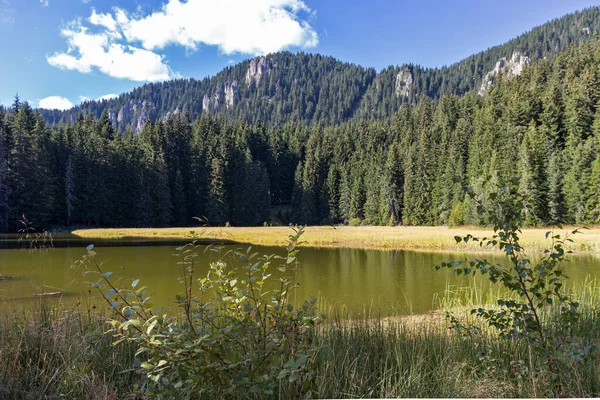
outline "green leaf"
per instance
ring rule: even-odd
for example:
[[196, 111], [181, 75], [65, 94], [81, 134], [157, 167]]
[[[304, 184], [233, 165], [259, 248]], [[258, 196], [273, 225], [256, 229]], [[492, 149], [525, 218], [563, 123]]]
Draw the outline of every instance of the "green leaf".
[[138, 328], [142, 327], [141, 326], [141, 323], [139, 319], [133, 319], [129, 321], [130, 324]]
[[147, 369], [149, 370], [154, 368], [154, 365], [148, 362], [145, 361], [141, 363], [141, 368]]
[[156, 325], [157, 323], [156, 319], [155, 321], [152, 322], [148, 327], [146, 331], [147, 334], [150, 334]]
[[282, 369], [284, 370], [281, 370], [277, 377], [277, 379], [281, 379], [289, 375], [289, 371], [286, 369]]
[[138, 285], [139, 281], [139, 279], [135, 279], [132, 283], [132, 288], [134, 288]]

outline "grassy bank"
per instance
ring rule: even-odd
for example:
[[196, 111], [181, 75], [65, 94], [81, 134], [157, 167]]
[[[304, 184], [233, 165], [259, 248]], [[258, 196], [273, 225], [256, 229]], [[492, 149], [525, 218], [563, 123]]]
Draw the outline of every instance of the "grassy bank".
[[[548, 372], [543, 360], [529, 353], [525, 344], [498, 340], [485, 335], [479, 337], [465, 338], [449, 330], [440, 313], [426, 318], [414, 317], [405, 318], [349, 320], [334, 317], [315, 329], [319, 350], [316, 356], [314, 373], [317, 398], [472, 397], [552, 397], [554, 388], [548, 380]], [[123, 345], [113, 346], [111, 337], [99, 334], [103, 329], [100, 315], [77, 309], [68, 311], [40, 308], [36, 312], [25, 314], [17, 312], [2, 315], [0, 321], [0, 398], [30, 399], [77, 398], [100, 399], [142, 398], [133, 388], [142, 382], [142, 375], [135, 373], [134, 350]], [[561, 382], [563, 397], [596, 397], [600, 395], [600, 363], [596, 360], [585, 364], [572, 365], [572, 374]], [[587, 304], [582, 322], [591, 329], [590, 343], [600, 339], [600, 323], [595, 308]], [[283, 386], [281, 398], [295, 398], [295, 394]]]
[[[600, 359], [594, 351], [589, 358], [573, 358], [565, 352], [556, 353], [560, 364], [550, 363], [548, 356], [533, 350], [523, 338], [501, 340], [496, 332], [467, 312], [470, 308], [483, 303], [493, 303], [497, 300], [474, 286], [465, 296], [454, 296], [448, 289], [438, 303], [441, 310], [424, 316], [401, 316], [382, 318], [374, 315], [357, 318], [320, 307], [321, 312], [329, 312], [324, 321], [307, 327], [305, 336], [297, 336], [315, 350], [304, 354], [311, 359], [296, 381], [278, 373], [274, 384], [279, 388], [269, 396], [265, 392], [252, 398], [272, 398], [295, 399], [311, 388], [311, 395], [318, 398], [473, 397], [600, 397]], [[104, 317], [120, 311], [110, 311], [108, 304], [99, 299], [96, 307], [79, 305], [66, 310], [59, 301], [51, 304], [42, 298], [35, 308], [3, 310], [0, 319], [0, 398], [29, 399], [80, 398], [101, 399], [146, 398], [136, 389], [149, 383], [148, 372], [153, 365], [181, 374], [176, 379], [201, 378], [202, 388], [225, 394], [223, 398], [248, 398], [248, 392], [228, 392], [224, 389], [248, 377], [244, 375], [231, 377], [224, 368], [222, 374], [194, 373], [195, 369], [182, 370], [185, 359], [148, 364], [149, 353], [160, 351], [167, 359], [192, 350], [202, 355], [201, 359], [191, 358], [200, 371], [213, 371], [206, 366], [222, 365], [235, 371], [252, 370], [264, 365], [276, 370], [287, 358], [276, 358], [274, 364], [250, 362], [246, 355], [219, 343], [237, 343], [256, 331], [236, 331], [240, 319], [209, 319], [207, 325], [192, 325], [208, 314], [203, 306], [194, 314], [179, 314], [168, 327], [154, 329], [157, 319], [145, 319], [144, 294], [131, 294], [138, 284], [135, 280], [130, 289], [113, 290], [112, 295], [125, 292], [137, 311], [134, 320], [122, 313], [113, 317], [138, 329], [119, 337], [120, 328], [111, 330]], [[590, 349], [600, 341], [600, 320], [599, 316], [600, 288], [595, 281], [577, 287], [565, 286], [581, 304], [577, 319], [570, 320], [569, 331], [586, 333], [572, 338], [577, 347]], [[213, 267], [220, 280], [215, 281], [222, 292], [222, 304], [215, 300], [210, 307], [233, 304], [244, 291], [234, 291], [238, 284], [234, 270], [220, 271], [223, 264], [215, 263]], [[431, 233], [430, 228], [342, 228], [346, 232], [361, 231], [373, 244], [384, 230], [412, 230], [412, 240], [418, 240], [418, 230]], [[474, 322], [481, 330], [451, 331], [444, 315], [445, 310], [454, 312], [461, 322]], [[546, 327], [554, 326], [561, 306], [544, 304], [538, 309]], [[240, 259], [252, 274], [276, 259], [251, 264], [249, 252]], [[219, 334], [217, 341], [207, 342], [211, 330], [236, 335], [228, 342]], [[195, 390], [181, 391], [175, 386], [175, 398], [200, 398]], [[152, 337], [149, 342], [125, 340], [113, 346], [114, 339], [128, 337], [144, 337], [144, 332]], [[545, 230], [528, 230], [526, 240], [543, 240]], [[224, 230], [208, 230], [204, 235], [231, 239], [235, 233], [226, 234]], [[254, 228], [257, 235], [271, 230], [286, 237], [288, 228]], [[288, 255], [281, 260], [280, 268], [294, 263], [293, 240]], [[272, 313], [277, 323], [265, 319], [273, 331], [285, 322], [280, 314]], [[226, 359], [220, 364], [212, 355], [228, 357], [232, 353], [237, 358], [229, 365]], [[442, 234], [450, 240], [464, 232], [457, 229]], [[265, 325], [253, 323], [257, 332], [268, 331]], [[248, 301], [236, 317], [248, 315]], [[177, 339], [160, 341], [173, 335], [183, 337], [180, 347]], [[108, 280], [113, 273], [99, 270], [98, 274]], [[306, 241], [314, 240], [309, 227], [306, 232]], [[300, 344], [276, 338], [276, 343]], [[183, 230], [171, 230], [174, 235], [183, 235]], [[186, 324], [194, 330], [179, 329]], [[296, 362], [293, 356], [284, 365]], [[258, 275], [248, 275], [249, 282]], [[214, 325], [230, 321], [222, 327]], [[141, 320], [154, 322], [142, 325]], [[222, 307], [224, 313], [232, 308]]]
[[[312, 226], [307, 228], [303, 239], [309, 247], [341, 247], [375, 249], [439, 250], [479, 250], [477, 245], [466, 246], [457, 244], [453, 236], [469, 234], [484, 236], [489, 235], [491, 231], [476, 227], [392, 227], [350, 227]], [[203, 238], [225, 240], [256, 245], [275, 246], [284, 246], [291, 229], [287, 227], [228, 227], [226, 228], [196, 228]], [[142, 229], [89, 229], [72, 231], [73, 236], [90, 240], [125, 239], [169, 240], [186, 238], [192, 228], [144, 228]], [[575, 242], [566, 246], [569, 250], [600, 252], [600, 227], [595, 227], [574, 238]], [[530, 250], [541, 250], [549, 247], [549, 242], [545, 238], [545, 234], [550, 228], [523, 229], [521, 244]], [[556, 229], [556, 233], [569, 231], [575, 228], [566, 227], [562, 230]]]
[[34, 309], [15, 309], [9, 312], [4, 307], [0, 322], [0, 399], [50, 399], [61, 398], [111, 399], [124, 398], [123, 394], [131, 392], [131, 388], [139, 380], [139, 376], [132, 371], [134, 356], [134, 350], [123, 345], [114, 347], [110, 336], [101, 334], [105, 328], [101, 317], [95, 312], [89, 312], [78, 309], [65, 310], [58, 306], [41, 303]]

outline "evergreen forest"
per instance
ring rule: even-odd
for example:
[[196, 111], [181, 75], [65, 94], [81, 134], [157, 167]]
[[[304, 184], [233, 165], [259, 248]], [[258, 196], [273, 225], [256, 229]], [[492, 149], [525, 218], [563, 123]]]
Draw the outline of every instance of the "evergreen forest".
[[[264, 107], [242, 98], [237, 106], [218, 112], [202, 112], [170, 102], [160, 112], [148, 113], [138, 130], [116, 124], [107, 101], [88, 103], [64, 113], [36, 110], [17, 97], [9, 107], [0, 107], [0, 231], [16, 231], [23, 215], [38, 226], [135, 227], [189, 226], [199, 223], [194, 217], [205, 217], [211, 226], [281, 224], [456, 225], [478, 223], [478, 215], [454, 180], [459, 175], [480, 194], [494, 193], [504, 186], [530, 196], [527, 224], [534, 226], [558, 223], [600, 224], [600, 39], [583, 33], [574, 40], [573, 19], [595, 26], [600, 20], [597, 7], [548, 23], [565, 27], [562, 41], [543, 26], [507, 44], [512, 52], [535, 35], [543, 44], [533, 62], [517, 76], [498, 75], [483, 97], [477, 94], [477, 85], [458, 84], [453, 71], [468, 70], [467, 79], [494, 66], [483, 61], [500, 55], [501, 46], [459, 63], [457, 67], [437, 70], [449, 84], [414, 86], [408, 99], [376, 94], [374, 87], [384, 91], [387, 84], [375, 83], [396, 75], [337, 62], [331, 57], [282, 53], [270, 57], [277, 74], [264, 73], [259, 85], [289, 100], [287, 104], [260, 99], [257, 82], [254, 94]], [[173, 81], [159, 95], [184, 101], [191, 86], [214, 84], [210, 81]], [[125, 102], [157, 85], [148, 85], [112, 102]], [[294, 76], [304, 76], [303, 91], [294, 91], [299, 83]], [[304, 95], [320, 92], [319, 101], [310, 102]], [[380, 98], [379, 104], [363, 105], [374, 98]], [[226, 76], [239, 70], [234, 67], [223, 72]], [[397, 101], [386, 106], [385, 98]]]

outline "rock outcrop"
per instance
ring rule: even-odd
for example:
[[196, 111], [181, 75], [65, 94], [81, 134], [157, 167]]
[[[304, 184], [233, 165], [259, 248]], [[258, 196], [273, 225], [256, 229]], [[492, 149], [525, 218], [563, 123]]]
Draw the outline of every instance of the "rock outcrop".
[[225, 89], [224, 87], [225, 95], [225, 101], [227, 108], [234, 106], [239, 97], [239, 91], [238, 82], [235, 80], [231, 82], [227, 81], [225, 84]]
[[[108, 113], [109, 118], [114, 127], [115, 125], [116, 127], [117, 119], [117, 113], [113, 110], [109, 110]], [[84, 110], [84, 116], [87, 115], [87, 111]]]
[[202, 112], [214, 112], [216, 113], [220, 111], [222, 107], [224, 98], [224, 103], [227, 108], [233, 107], [239, 99], [239, 83], [234, 79], [233, 81], [226, 81], [224, 85], [223, 89], [217, 89], [212, 95], [204, 94], [202, 101]]
[[397, 97], [408, 97], [412, 88], [413, 84], [413, 77], [411, 72], [406, 69], [402, 69], [396, 77], [395, 88], [395, 93]]
[[114, 125], [120, 130], [124, 130], [128, 124], [136, 134], [141, 131], [148, 117], [153, 115], [155, 108], [153, 103], [145, 100], [141, 102], [137, 102], [132, 99], [123, 105], [116, 116], [114, 112], [108, 114]]
[[218, 90], [217, 90], [213, 96], [213, 109], [215, 113], [218, 113], [221, 109], [221, 105], [222, 91]]
[[273, 70], [272, 66], [270, 62], [266, 57], [262, 56], [263, 57], [258, 57], [251, 60], [247, 71], [245, 81], [248, 86], [254, 83], [258, 84], [262, 75], [267, 72]]
[[204, 113], [209, 111], [210, 109], [210, 97], [207, 95], [209, 94], [204, 94], [202, 102], [202, 112]]
[[505, 57], [501, 58], [496, 64], [493, 70], [489, 72], [484, 76], [482, 84], [478, 93], [482, 97], [494, 83], [496, 78], [500, 73], [509, 78], [520, 75], [524, 69], [526, 67], [531, 64], [531, 59], [527, 56], [518, 52], [514, 52], [510, 60]]

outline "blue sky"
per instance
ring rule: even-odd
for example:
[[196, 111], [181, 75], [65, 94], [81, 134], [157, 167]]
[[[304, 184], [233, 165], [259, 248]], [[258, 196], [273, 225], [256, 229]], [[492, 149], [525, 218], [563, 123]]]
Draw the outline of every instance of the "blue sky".
[[450, 64], [496, 44], [500, 44], [546, 21], [598, 3], [582, 0], [506, 0], [502, 1], [472, 0], [457, 1], [429, 0], [126, 0], [0, 0], [0, 104], [9, 105], [16, 93], [35, 106], [63, 108], [78, 104], [84, 99], [120, 94], [146, 82], [182, 77], [200, 78], [215, 74], [228, 65], [260, 54], [279, 50], [306, 51], [330, 55], [343, 60], [377, 68], [410, 62], [432, 67]]

